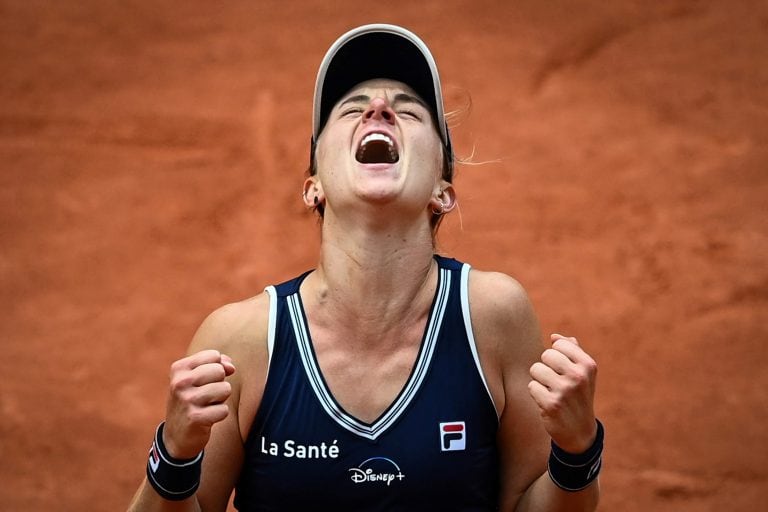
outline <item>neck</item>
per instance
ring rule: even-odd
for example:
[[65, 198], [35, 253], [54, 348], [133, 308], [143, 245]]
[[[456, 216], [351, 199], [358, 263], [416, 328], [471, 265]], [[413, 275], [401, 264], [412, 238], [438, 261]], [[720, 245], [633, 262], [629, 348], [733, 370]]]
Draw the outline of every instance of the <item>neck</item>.
[[425, 314], [432, 300], [436, 280], [432, 235], [429, 223], [423, 221], [410, 224], [399, 223], [394, 226], [351, 225], [340, 222], [331, 212], [326, 212], [322, 230], [322, 241], [319, 265], [308, 287], [306, 300], [315, 307], [316, 319], [321, 322], [331, 322], [380, 336], [404, 322], [409, 322]]

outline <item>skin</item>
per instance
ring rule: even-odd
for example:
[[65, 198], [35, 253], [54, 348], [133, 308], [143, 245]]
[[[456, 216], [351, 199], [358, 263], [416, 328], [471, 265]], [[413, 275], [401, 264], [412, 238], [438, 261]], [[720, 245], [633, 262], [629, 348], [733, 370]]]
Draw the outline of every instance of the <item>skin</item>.
[[[408, 86], [389, 80], [374, 80], [358, 85], [337, 103], [317, 143], [318, 173], [305, 181], [303, 198], [307, 207], [315, 206], [315, 199], [325, 207], [318, 268], [304, 280], [300, 290], [320, 368], [334, 397], [344, 409], [363, 421], [373, 421], [395, 399], [411, 372], [437, 283], [430, 222], [431, 210], [451, 211], [456, 205], [453, 186], [440, 178], [442, 151], [439, 136], [426, 108]], [[562, 491], [547, 477], [546, 466], [550, 439], [573, 454], [587, 450], [596, 437], [593, 403], [597, 366], [574, 338], [552, 334], [550, 348], [542, 347], [537, 319], [523, 287], [508, 275], [471, 270], [469, 288], [472, 323], [480, 359], [500, 421], [498, 440], [500, 456], [500, 509], [521, 512], [590, 511], [596, 508], [600, 491], [596, 483], [576, 493]], [[268, 295], [262, 294], [246, 301], [228, 305], [212, 313], [197, 330], [186, 357], [172, 364], [164, 439], [171, 456], [190, 459], [205, 447], [203, 474], [197, 494], [181, 503], [162, 500], [144, 480], [131, 503], [130, 511], [224, 511], [243, 462], [243, 445], [260, 402], [267, 373]], [[354, 157], [361, 139], [370, 132], [386, 133], [396, 141], [400, 160], [393, 164], [360, 164]]]

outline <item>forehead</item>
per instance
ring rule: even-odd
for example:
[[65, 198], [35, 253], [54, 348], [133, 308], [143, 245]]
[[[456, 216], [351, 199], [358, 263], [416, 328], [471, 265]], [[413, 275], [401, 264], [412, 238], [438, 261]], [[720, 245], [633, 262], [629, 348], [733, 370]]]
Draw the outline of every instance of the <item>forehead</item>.
[[370, 98], [379, 97], [385, 98], [391, 101], [399, 94], [405, 94], [409, 96], [414, 97], [417, 101], [426, 106], [424, 100], [409, 86], [405, 83], [390, 79], [378, 78], [359, 83], [344, 94], [337, 102], [335, 106], [338, 106], [350, 98], [358, 96], [366, 96]]

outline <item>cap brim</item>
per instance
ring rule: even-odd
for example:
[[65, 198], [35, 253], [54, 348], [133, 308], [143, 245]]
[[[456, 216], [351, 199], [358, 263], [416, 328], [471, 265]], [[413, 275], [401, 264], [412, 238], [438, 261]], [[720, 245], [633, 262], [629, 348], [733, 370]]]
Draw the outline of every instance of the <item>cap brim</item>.
[[316, 81], [313, 118], [313, 141], [316, 141], [337, 101], [357, 84], [371, 79], [382, 78], [400, 81], [412, 88], [427, 104], [434, 115], [441, 138], [446, 147], [450, 146], [445, 120], [440, 80], [435, 61], [425, 43], [413, 33], [401, 27], [384, 24], [373, 24], [359, 27], [344, 34], [330, 47], [321, 64]]

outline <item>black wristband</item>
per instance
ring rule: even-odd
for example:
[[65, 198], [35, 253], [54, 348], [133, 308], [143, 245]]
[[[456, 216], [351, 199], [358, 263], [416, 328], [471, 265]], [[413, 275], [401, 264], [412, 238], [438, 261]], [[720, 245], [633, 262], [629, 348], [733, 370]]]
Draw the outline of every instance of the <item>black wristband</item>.
[[581, 490], [589, 486], [597, 477], [601, 469], [604, 434], [604, 429], [601, 421], [597, 420], [597, 433], [596, 438], [591, 447], [581, 454], [573, 454], [565, 451], [552, 442], [548, 466], [548, 473], [553, 482], [563, 490], [573, 492]]
[[149, 452], [147, 467], [147, 479], [158, 494], [167, 500], [176, 501], [181, 501], [195, 494], [199, 485], [203, 455], [202, 450], [194, 459], [177, 459], [169, 455], [162, 440], [164, 423], [161, 423], [156, 430], [155, 437]]

